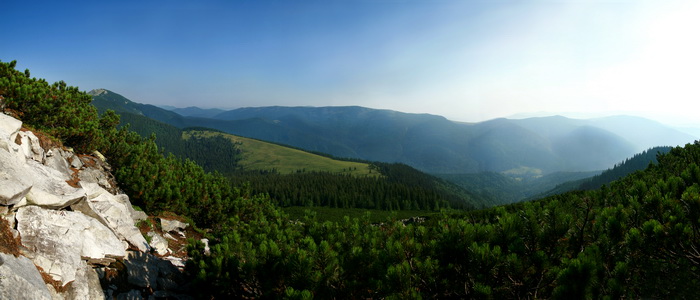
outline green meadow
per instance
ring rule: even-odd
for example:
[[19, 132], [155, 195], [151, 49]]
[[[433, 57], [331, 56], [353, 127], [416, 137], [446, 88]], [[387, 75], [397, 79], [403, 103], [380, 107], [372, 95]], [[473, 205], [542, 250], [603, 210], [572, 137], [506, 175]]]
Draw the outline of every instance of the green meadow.
[[205, 131], [183, 131], [183, 139], [187, 139], [193, 136], [211, 137], [216, 135], [225, 137], [237, 145], [242, 152], [242, 158], [239, 163], [244, 170], [275, 170], [281, 174], [289, 174], [299, 172], [326, 172], [340, 174], [347, 174], [360, 177], [363, 176], [376, 176], [380, 174], [375, 171], [371, 171], [368, 163], [363, 163], [338, 160], [323, 156], [267, 142], [233, 135], [219, 132]]

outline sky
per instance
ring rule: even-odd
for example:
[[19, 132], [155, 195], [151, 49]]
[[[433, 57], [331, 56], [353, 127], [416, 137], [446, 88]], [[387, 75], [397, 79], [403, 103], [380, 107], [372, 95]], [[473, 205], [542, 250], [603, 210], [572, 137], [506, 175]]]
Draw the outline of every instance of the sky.
[[30, 69], [32, 75], [52, 82], [62, 80], [85, 91], [103, 87], [137, 102], [180, 107], [225, 108], [268, 106], [336, 106], [355, 105], [413, 113], [430, 113], [465, 122], [476, 122], [501, 117], [554, 115], [586, 117], [626, 114], [648, 117], [672, 125], [700, 125], [700, 1], [652, 0], [595, 1], [533, 0], [529, 1], [413, 0], [157, 1], [11, 1], [4, 1], [1, 29], [0, 61], [18, 60], [18, 70]]

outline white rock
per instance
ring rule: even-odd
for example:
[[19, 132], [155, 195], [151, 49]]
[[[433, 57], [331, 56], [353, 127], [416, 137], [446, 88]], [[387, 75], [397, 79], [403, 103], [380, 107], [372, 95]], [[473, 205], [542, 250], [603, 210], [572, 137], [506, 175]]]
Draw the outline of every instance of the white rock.
[[185, 261], [181, 258], [172, 256], [168, 256], [163, 258], [164, 260], [168, 261], [174, 266], [178, 268], [184, 268], [185, 266]]
[[0, 139], [8, 140], [21, 129], [22, 123], [20, 120], [14, 118], [4, 114], [5, 113], [0, 113]]
[[19, 135], [21, 143], [20, 145], [24, 152], [25, 157], [28, 159], [32, 159], [38, 162], [43, 163], [44, 157], [44, 150], [41, 146], [38, 138], [30, 131], [19, 131]]
[[76, 279], [76, 271], [82, 266], [82, 259], [98, 260], [108, 258], [120, 258], [126, 255], [126, 250], [121, 242], [113, 232], [96, 220], [77, 212], [48, 210], [37, 206], [27, 206], [18, 209], [16, 215], [18, 231], [20, 232], [22, 243], [29, 251], [28, 255], [36, 265], [41, 267], [56, 280], [60, 281], [64, 285]]
[[200, 240], [204, 245], [204, 254], [208, 256], [210, 253], [209, 240], [206, 238], [204, 238]]
[[12, 175], [7, 173], [4, 169], [0, 169], [0, 204], [8, 206], [17, 204], [30, 190], [33, 186], [25, 181], [20, 181], [16, 179]]
[[135, 223], [131, 216], [132, 207], [126, 195], [113, 195], [96, 183], [81, 182], [81, 186], [85, 189], [87, 195], [87, 199], [76, 203], [71, 206], [73, 210], [81, 212], [96, 219], [109, 228], [120, 238], [127, 241], [144, 253], [149, 250], [148, 243], [135, 225]]
[[97, 169], [91, 168], [87, 168], [82, 170], [77, 174], [81, 182], [96, 183], [105, 188], [107, 188], [111, 186], [110, 182], [104, 172]]
[[[67, 179], [71, 179], [73, 172], [70, 168], [70, 164], [68, 162], [61, 154], [63, 150], [56, 148], [48, 150], [52, 153], [55, 155], [47, 156], [44, 158], [44, 162], [43, 164], [47, 166], [60, 172], [61, 173], [66, 175]], [[56, 156], [55, 154], [60, 154]]]
[[16, 181], [20, 181], [26, 185], [32, 185], [32, 187], [25, 196], [28, 204], [40, 205], [46, 207], [59, 209], [85, 198], [85, 191], [81, 189], [72, 187], [66, 182], [69, 178], [60, 172], [32, 160], [27, 160], [21, 159], [9, 152], [0, 150], [0, 164], [2, 172], [12, 178]]
[[152, 231], [151, 231], [146, 234], [149, 236], [151, 240], [149, 245], [155, 250], [157, 254], [162, 255], [160, 256], [165, 255], [169, 253], [168, 245], [168, 241], [157, 233]]
[[66, 299], [103, 299], [105, 298], [103, 290], [102, 290], [97, 272], [90, 266], [83, 262], [82, 266], [78, 270], [76, 274], [76, 279], [66, 293]]
[[161, 219], [161, 229], [165, 232], [178, 232], [178, 233], [184, 230], [185, 230], [185, 228], [189, 226], [189, 224], [175, 220]]
[[82, 168], [84, 164], [82, 162], [78, 155], [73, 154], [68, 160], [70, 163], [71, 167], [78, 169]]
[[39, 272], [32, 261], [23, 256], [15, 257], [10, 254], [0, 253], [0, 299], [42, 299], [51, 300], [52, 298]]
[[133, 210], [132, 214], [132, 218], [133, 218], [135, 222], [146, 220], [148, 219], [148, 215], [145, 212], [141, 211]]

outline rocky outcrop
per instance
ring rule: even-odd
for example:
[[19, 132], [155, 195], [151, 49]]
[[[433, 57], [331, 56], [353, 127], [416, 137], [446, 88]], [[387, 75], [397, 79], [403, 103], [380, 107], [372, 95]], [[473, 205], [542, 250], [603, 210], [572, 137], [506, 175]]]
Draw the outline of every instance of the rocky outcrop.
[[16, 257], [8, 254], [0, 253], [0, 299], [41, 299], [52, 300], [51, 295], [39, 272], [32, 261], [25, 256]]
[[[0, 253], [0, 299], [101, 299], [108, 295], [128, 299], [136, 299], [157, 295], [175, 297], [184, 285], [181, 270], [184, 265], [181, 259], [172, 258], [173, 262], [150, 254], [151, 248], [135, 224], [136, 220], [146, 220], [147, 215], [133, 209], [128, 197], [119, 191], [106, 160], [101, 154], [81, 155], [60, 147], [43, 145], [47, 143], [41, 134], [22, 129], [20, 121], [0, 113], [0, 217], [9, 221], [9, 232], [21, 240], [21, 257]], [[165, 255], [172, 252], [166, 242], [159, 244], [158, 255]], [[129, 278], [121, 283], [113, 281], [115, 274], [123, 274]], [[174, 232], [186, 227], [186, 223], [180, 223]], [[166, 240], [158, 235], [158, 242]]]
[[96, 183], [80, 183], [87, 192], [87, 197], [86, 201], [81, 201], [71, 206], [72, 210], [79, 211], [96, 219], [113, 230], [116, 235], [141, 251], [145, 252], [149, 250], [148, 244], [142, 234], [134, 225], [134, 220], [132, 216], [134, 210], [131, 205], [126, 195], [113, 195]]
[[82, 260], [98, 264], [108, 264], [116, 258], [123, 258], [126, 254], [126, 245], [108, 228], [95, 219], [78, 212], [49, 210], [36, 206], [27, 206], [19, 209], [16, 215], [18, 231], [20, 232], [22, 243], [28, 250], [26, 254], [39, 266], [45, 270], [55, 280], [59, 281], [64, 285], [75, 280], [77, 270], [82, 267]]

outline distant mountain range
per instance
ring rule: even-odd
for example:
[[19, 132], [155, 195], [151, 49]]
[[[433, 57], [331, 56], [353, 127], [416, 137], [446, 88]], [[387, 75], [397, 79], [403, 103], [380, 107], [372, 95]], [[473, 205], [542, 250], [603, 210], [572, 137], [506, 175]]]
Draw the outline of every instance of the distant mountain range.
[[502, 172], [535, 176], [556, 172], [580, 172], [606, 169], [643, 150], [656, 146], [666, 145], [673, 146], [692, 142], [696, 138], [646, 118], [622, 116], [582, 120], [566, 118], [561, 116], [521, 119], [498, 119], [470, 124], [455, 122], [440, 116], [425, 114], [412, 114], [354, 106], [346, 107], [275, 107], [242, 108], [228, 111], [204, 110], [193, 107], [171, 111], [151, 105], [136, 103], [108, 90], [90, 91], [94, 99], [93, 104], [101, 110], [109, 109], [142, 115], [180, 128], [193, 127], [207, 127], [242, 136], [284, 144], [312, 151], [327, 153], [339, 157], [357, 158], [371, 161], [402, 162], [429, 173], [457, 173]]

